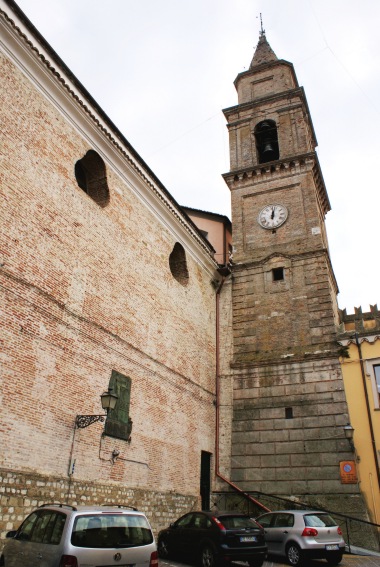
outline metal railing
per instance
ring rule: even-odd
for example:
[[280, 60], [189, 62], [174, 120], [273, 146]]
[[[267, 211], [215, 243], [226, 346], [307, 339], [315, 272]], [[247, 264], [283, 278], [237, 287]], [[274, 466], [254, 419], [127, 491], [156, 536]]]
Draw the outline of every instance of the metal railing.
[[296, 500], [284, 498], [256, 491], [252, 492], [246, 492], [239, 494], [233, 492], [223, 491], [218, 492], [213, 492], [211, 496], [211, 508], [215, 508], [220, 510], [244, 512], [255, 518], [263, 513], [262, 508], [254, 503], [249, 497], [252, 497], [271, 510], [281, 510], [316, 509], [324, 511], [332, 515], [338, 522], [342, 530], [347, 546], [347, 551], [352, 554], [353, 548], [357, 548], [379, 553], [380, 551], [380, 525], [364, 520], [346, 515], [336, 511], [328, 510], [319, 506], [315, 507], [311, 502], [307, 503]]

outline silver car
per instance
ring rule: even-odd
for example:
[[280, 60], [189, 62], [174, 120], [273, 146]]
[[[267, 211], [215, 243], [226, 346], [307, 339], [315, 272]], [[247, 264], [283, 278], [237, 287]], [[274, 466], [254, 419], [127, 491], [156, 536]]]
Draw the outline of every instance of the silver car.
[[158, 567], [158, 558], [153, 533], [148, 521], [143, 513], [131, 508], [100, 506], [79, 506], [75, 507], [62, 504], [40, 506], [26, 518], [17, 531], [9, 532], [0, 560], [0, 565], [6, 567], [80, 567], [84, 566], [89, 567], [130, 567]]
[[345, 542], [342, 536], [342, 531], [333, 518], [327, 512], [304, 510], [283, 510], [264, 514], [255, 519], [264, 528], [266, 541], [268, 546], [268, 554], [278, 555], [287, 557], [289, 563], [294, 566], [301, 566], [308, 559], [325, 558], [329, 565], [337, 565], [341, 562], [345, 547]]

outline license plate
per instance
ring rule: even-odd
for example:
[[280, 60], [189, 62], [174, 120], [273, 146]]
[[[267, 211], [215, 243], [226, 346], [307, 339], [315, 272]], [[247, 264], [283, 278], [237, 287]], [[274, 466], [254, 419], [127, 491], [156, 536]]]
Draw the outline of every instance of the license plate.
[[257, 542], [257, 537], [253, 536], [244, 536], [240, 537], [240, 542]]
[[339, 545], [335, 544], [331, 544], [333, 545], [326, 545], [325, 548], [326, 551], [338, 551], [339, 549]]

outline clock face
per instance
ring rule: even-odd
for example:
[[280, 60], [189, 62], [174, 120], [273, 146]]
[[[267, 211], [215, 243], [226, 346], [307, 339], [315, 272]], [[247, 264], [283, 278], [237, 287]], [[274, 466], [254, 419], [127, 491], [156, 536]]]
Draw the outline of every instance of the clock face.
[[286, 221], [288, 216], [288, 212], [287, 208], [283, 205], [279, 204], [272, 204], [264, 207], [260, 212], [258, 216], [258, 222], [263, 228], [268, 229], [273, 229], [277, 228], [282, 225]]

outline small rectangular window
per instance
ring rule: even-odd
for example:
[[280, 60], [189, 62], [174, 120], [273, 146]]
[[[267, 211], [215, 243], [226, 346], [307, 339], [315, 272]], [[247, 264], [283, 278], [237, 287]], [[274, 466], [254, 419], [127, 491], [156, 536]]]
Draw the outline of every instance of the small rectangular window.
[[284, 280], [284, 268], [280, 267], [282, 268], [274, 268], [272, 271], [273, 281], [279, 281]]
[[289, 407], [285, 408], [285, 418], [288, 419], [292, 419], [293, 417], [293, 409], [292, 407]]

